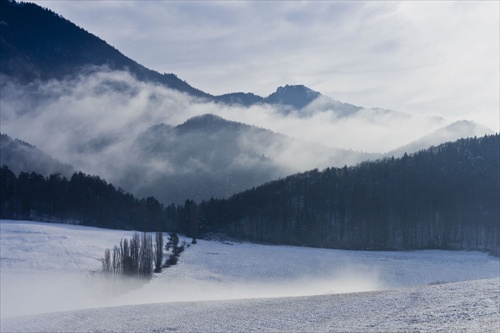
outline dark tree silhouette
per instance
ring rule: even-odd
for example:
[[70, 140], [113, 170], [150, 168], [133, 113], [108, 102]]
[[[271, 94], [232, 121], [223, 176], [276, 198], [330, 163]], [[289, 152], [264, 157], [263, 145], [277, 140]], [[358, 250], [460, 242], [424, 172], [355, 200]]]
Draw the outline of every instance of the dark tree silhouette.
[[159, 231], [155, 233], [155, 249], [154, 247], [155, 255], [155, 268], [154, 272], [156, 273], [160, 273], [163, 263], [163, 232]]
[[365, 162], [350, 168], [328, 168], [322, 171], [314, 170], [291, 176], [235, 195], [229, 199], [205, 201], [196, 206], [201, 232], [222, 232], [231, 236], [261, 242], [352, 249], [406, 250], [411, 249], [462, 249], [487, 251], [495, 255], [500, 255], [500, 186], [499, 182], [500, 136], [496, 134], [479, 138], [462, 139], [452, 143], [446, 143], [411, 155], [405, 154], [401, 159], [389, 158], [371, 162]]

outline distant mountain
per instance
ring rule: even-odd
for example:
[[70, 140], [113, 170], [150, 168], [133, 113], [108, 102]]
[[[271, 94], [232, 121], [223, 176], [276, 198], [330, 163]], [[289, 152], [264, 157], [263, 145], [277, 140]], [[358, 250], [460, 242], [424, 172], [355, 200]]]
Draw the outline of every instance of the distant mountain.
[[301, 116], [307, 116], [319, 111], [334, 111], [338, 117], [344, 117], [353, 115], [363, 108], [354, 105], [340, 102], [326, 96], [303, 85], [286, 85], [278, 87], [276, 91], [266, 97], [262, 97], [251, 93], [231, 93], [214, 97], [215, 101], [227, 104], [239, 104], [245, 106], [249, 106], [261, 104], [266, 104], [278, 106], [283, 113], [287, 114], [294, 110], [299, 112]]
[[265, 99], [263, 97], [250, 93], [236, 92], [238, 93], [231, 93], [220, 95], [215, 97], [215, 101], [220, 102], [227, 104], [237, 104], [248, 107], [253, 105], [265, 103]]
[[214, 96], [193, 87], [173, 74], [162, 74], [141, 65], [124, 55], [101, 39], [79, 27], [55, 13], [32, 3], [17, 2], [10, 0], [0, 0], [0, 73], [12, 79], [25, 83], [37, 80], [62, 79], [105, 69], [110, 70], [125, 70], [129, 72], [137, 79], [142, 81], [160, 84], [172, 89], [186, 93], [194, 97], [221, 103], [248, 106], [262, 103], [283, 106], [294, 109], [300, 109], [308, 105], [322, 94], [301, 85], [287, 85], [279, 88], [266, 98], [250, 93], [230, 93], [218, 96]]
[[[43, 137], [55, 137], [65, 135], [68, 140], [60, 140], [65, 146], [56, 152], [86, 172], [99, 175], [139, 196], [155, 195], [163, 202], [180, 202], [186, 199], [203, 200], [212, 197], [224, 197], [271, 180], [304, 170], [356, 164], [367, 159], [375, 159], [382, 155], [331, 148], [294, 139], [264, 129], [233, 122], [211, 115], [195, 117], [176, 127], [163, 123], [152, 126], [157, 122], [164, 122], [169, 119], [168, 108], [158, 99], [166, 99], [176, 110], [195, 105], [198, 113], [210, 112], [221, 103], [246, 107], [261, 104], [270, 105], [285, 116], [312, 117], [319, 112], [329, 112], [328, 121], [339, 122], [338, 131], [328, 142], [332, 147], [337, 142], [352, 144], [358, 142], [358, 149], [366, 149], [357, 131], [369, 130], [380, 143], [389, 140], [414, 124], [412, 115], [396, 111], [362, 107], [340, 102], [302, 85], [284, 85], [266, 97], [240, 92], [214, 96], [194, 88], [173, 74], [161, 74], [145, 67], [128, 58], [107, 43], [51, 11], [34, 4], [0, 0], [0, 76], [3, 89], [2, 102], [10, 98], [9, 113], [3, 112], [2, 123], [15, 122], [34, 110], [40, 115], [51, 114], [51, 106], [65, 96], [74, 104], [62, 105], [62, 114], [68, 124], [78, 124], [85, 118], [85, 126], [76, 126], [69, 136], [66, 126], [53, 126], [61, 117], [47, 117], [53, 130]], [[101, 105], [101, 96], [111, 98], [110, 107], [120, 110], [123, 105], [134, 104], [123, 117], [124, 127], [111, 130], [106, 126], [110, 120], [88, 109]], [[138, 87], [144, 82], [166, 87], [194, 98], [170, 92], [164, 95], [148, 91], [142, 96]], [[108, 71], [128, 71], [138, 82], [131, 83], [127, 73], [117, 73], [116, 77], [127, 76], [125, 80], [113, 77]], [[93, 103], [80, 103], [81, 91], [90, 95]], [[434, 129], [441, 125], [442, 120], [432, 119], [426, 123]], [[17, 102], [16, 91], [22, 92], [25, 104]], [[405, 120], [397, 123], [400, 127], [393, 131], [392, 120]], [[472, 127], [461, 132], [463, 136], [471, 136]], [[82, 81], [93, 81], [92, 85], [83, 87]], [[108, 153], [119, 159], [121, 163], [110, 159]], [[44, 142], [32, 142], [40, 147]], [[77, 97], [68, 96], [76, 91]], [[126, 119], [135, 119], [127, 124]], [[137, 100], [144, 103], [130, 103]]]
[[285, 85], [287, 86], [277, 88], [276, 92], [272, 94], [265, 98], [265, 101], [270, 104], [276, 104], [290, 106], [296, 109], [301, 109], [310, 103], [321, 95], [319, 92], [313, 90], [308, 88], [303, 85]]
[[[257, 127], [227, 120], [210, 114], [194, 117], [175, 127], [165, 124], [159, 124], [151, 127], [138, 138], [131, 153], [141, 162], [127, 168], [123, 176], [112, 181], [139, 196], [153, 195], [163, 202], [182, 203], [187, 197], [196, 201], [206, 200], [212, 197], [225, 197], [246, 189], [305, 169], [322, 168], [333, 165], [339, 166], [355, 164], [370, 158], [376, 158], [381, 155], [330, 148], [298, 140]], [[297, 163], [289, 163], [298, 156], [305, 160], [297, 168]]]
[[71, 165], [65, 164], [47, 154], [34, 146], [20, 140], [12, 138], [4, 134], [0, 134], [0, 166], [8, 166], [11, 170], [17, 174], [21, 172], [35, 172], [47, 176], [54, 173], [59, 173], [64, 176], [68, 177], [72, 175], [74, 169]]
[[384, 155], [399, 157], [404, 155], [404, 153], [410, 154], [434, 146], [447, 142], [455, 141], [461, 138], [472, 137], [482, 137], [480, 136], [495, 134], [492, 130], [488, 128], [470, 121], [462, 120], [464, 121], [458, 121], [437, 130], [415, 141], [391, 151]]

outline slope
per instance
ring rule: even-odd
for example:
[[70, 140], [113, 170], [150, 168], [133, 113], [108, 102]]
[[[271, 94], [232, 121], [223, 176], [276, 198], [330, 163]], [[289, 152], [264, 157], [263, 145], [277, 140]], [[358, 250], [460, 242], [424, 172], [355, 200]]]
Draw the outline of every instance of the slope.
[[438, 331], [492, 333], [496, 332], [500, 329], [498, 279], [493, 279], [414, 288], [410, 289], [356, 294], [245, 300], [153, 304], [94, 309], [9, 319], [3, 320], [2, 331], [9, 332], [39, 332], [43, 331], [100, 332], [168, 332], [172, 331], [187, 332], [398, 332], [434, 332]]
[[487, 250], [499, 256], [500, 230], [498, 226], [499, 208], [499, 187], [500, 139], [499, 134], [480, 138], [462, 139], [397, 159], [393, 158], [364, 163], [348, 168], [329, 168], [322, 171], [314, 170], [269, 183], [235, 195], [228, 199], [202, 203], [198, 208], [198, 216], [206, 231], [222, 231], [239, 238], [273, 243], [353, 249], [419, 249], [426, 248]]
[[26, 83], [36, 80], [62, 79], [68, 76], [77, 76], [81, 73], [98, 70], [98, 68], [104, 66], [112, 70], [127, 70], [137, 78], [148, 82], [159, 83], [176, 90], [198, 97], [208, 97], [209, 95], [192, 87], [172, 74], [162, 74], [146, 68], [125, 56], [104, 41], [53, 12], [32, 3], [20, 3], [8, 0], [1, 0], [0, 23], [0, 51], [1, 73], [9, 77]]
[[[378, 331], [411, 330], [434, 331], [438, 328], [480, 331], [498, 324], [498, 276], [499, 259], [478, 252], [442, 251], [388, 252], [348, 251], [241, 243], [202, 240], [186, 249], [177, 265], [158, 274], [147, 285], [133, 284], [128, 292], [113, 293], [109, 285], [88, 272], [99, 270], [104, 250], [118, 243], [121, 238], [129, 237], [132, 232], [67, 225], [1, 220], [0, 224], [1, 268], [0, 272], [2, 331], [163, 331], [167, 330], [190, 331], [324, 331], [328, 330], [353, 331]], [[41, 314], [46, 312], [57, 312], [40, 316], [12, 318], [14, 316]], [[75, 312], [58, 312], [78, 309], [88, 309]], [[361, 291], [376, 291], [372, 293], [353, 293]]]
[[[271, 131], [237, 122], [229, 121], [215, 115], [207, 114], [194, 117], [175, 127], [164, 124], [155, 125], [140, 135], [134, 145], [134, 153], [141, 162], [122, 178], [113, 181], [141, 196], [153, 195], [163, 202], [183, 203], [187, 198], [197, 201], [226, 197], [252, 187], [307, 169], [335, 166], [351, 165], [380, 155], [331, 148], [291, 138]], [[299, 161], [295, 160], [298, 156], [302, 157]]]
[[27, 143], [10, 137], [4, 134], [0, 134], [0, 166], [7, 165], [14, 173], [27, 172], [35, 172], [47, 176], [51, 174], [59, 173], [67, 177], [71, 176], [74, 171], [74, 168], [55, 159], [49, 155], [35, 147]]
[[455, 141], [461, 138], [489, 135], [494, 134], [492, 130], [471, 121], [462, 120], [443, 127], [408, 144], [400, 147], [383, 155], [390, 156], [399, 157], [404, 155], [404, 153], [410, 154], [428, 148], [432, 146], [436, 146], [445, 142], [450, 142]]

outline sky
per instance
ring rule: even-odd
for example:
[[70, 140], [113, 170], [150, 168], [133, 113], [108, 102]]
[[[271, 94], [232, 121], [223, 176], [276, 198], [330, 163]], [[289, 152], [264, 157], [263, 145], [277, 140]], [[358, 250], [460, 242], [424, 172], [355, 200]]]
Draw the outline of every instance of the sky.
[[303, 84], [337, 100], [366, 107], [378, 107], [411, 113], [441, 116], [452, 120], [467, 119], [474, 120], [497, 131], [499, 127], [499, 70], [500, 10], [498, 1], [469, 2], [461, 1], [389, 1], [383, 2], [301, 1], [52, 1], [36, 0], [38, 4], [52, 10], [106, 41], [127, 56], [149, 68], [162, 73], [173, 73], [193, 86], [214, 95], [242, 91], [267, 96], [284, 84]]
[[156, 71], [175, 74], [196, 88], [215, 95], [241, 91], [266, 96], [285, 84], [303, 84], [337, 100], [365, 107], [377, 107], [423, 115], [436, 115], [452, 120], [469, 119], [499, 131], [499, 103], [500, 77], [499, 73], [500, 5], [498, 1], [469, 2], [461, 1], [387, 1], [383, 2], [301, 1], [50, 1], [32, 1], [50, 9], [104, 40], [127, 56], [147, 67]]

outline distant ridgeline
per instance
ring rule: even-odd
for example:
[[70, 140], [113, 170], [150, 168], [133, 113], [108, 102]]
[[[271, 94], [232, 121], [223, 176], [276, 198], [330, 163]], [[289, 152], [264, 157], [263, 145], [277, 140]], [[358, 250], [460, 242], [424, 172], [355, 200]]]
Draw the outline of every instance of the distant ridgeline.
[[291, 176], [239, 193], [227, 199], [213, 199], [196, 204], [190, 200], [179, 206], [165, 206], [152, 197], [139, 200], [97, 177], [75, 172], [69, 180], [58, 175], [46, 177], [33, 173], [21, 173], [17, 176], [6, 166], [0, 168], [0, 218], [69, 222], [102, 227], [151, 231], [180, 231], [195, 238], [211, 231], [246, 240], [270, 243], [361, 250], [459, 249], [485, 251], [500, 257], [500, 136], [497, 134], [480, 138], [461, 139], [396, 159], [389, 158], [371, 162], [365, 162], [353, 167], [331, 168], [321, 171], [315, 170]]
[[350, 168], [329, 168], [321, 172], [316, 170], [295, 175], [237, 194], [226, 200], [211, 200], [200, 204], [197, 209], [200, 231], [222, 231], [231, 236], [254, 241], [273, 243], [351, 249], [392, 250], [427, 249], [458, 249], [487, 251], [495, 255], [500, 255], [499, 169], [500, 138], [498, 134], [479, 138], [462, 139], [452, 143], [447, 143], [398, 159], [390, 158], [372, 162], [365, 162]]

